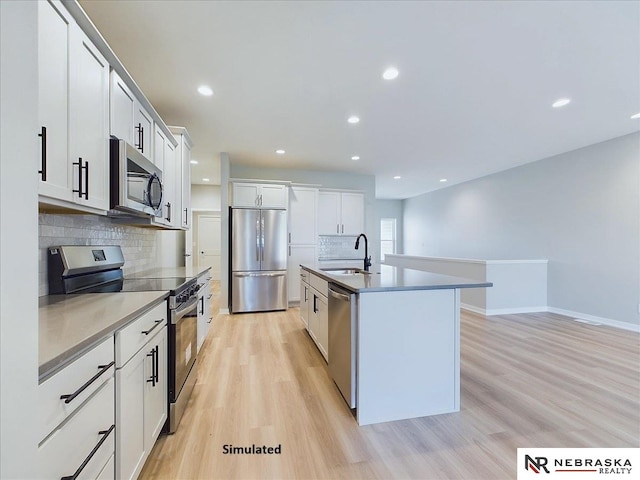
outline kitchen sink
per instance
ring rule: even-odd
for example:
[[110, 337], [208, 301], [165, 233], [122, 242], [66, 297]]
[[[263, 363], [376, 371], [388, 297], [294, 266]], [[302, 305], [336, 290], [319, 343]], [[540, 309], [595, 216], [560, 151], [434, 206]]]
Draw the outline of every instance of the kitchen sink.
[[361, 269], [353, 268], [347, 268], [349, 269], [341, 268], [326, 268], [321, 270], [330, 274], [335, 275], [347, 275], [370, 274], [370, 272], [367, 272]]

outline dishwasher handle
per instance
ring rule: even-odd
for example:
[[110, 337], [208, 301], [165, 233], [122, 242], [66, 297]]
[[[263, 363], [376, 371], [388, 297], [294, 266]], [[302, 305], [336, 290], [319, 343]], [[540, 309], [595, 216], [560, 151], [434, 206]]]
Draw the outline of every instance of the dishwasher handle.
[[350, 295], [338, 292], [339, 291], [334, 290], [331, 288], [329, 288], [329, 295], [340, 300], [345, 301], [349, 301], [351, 300]]

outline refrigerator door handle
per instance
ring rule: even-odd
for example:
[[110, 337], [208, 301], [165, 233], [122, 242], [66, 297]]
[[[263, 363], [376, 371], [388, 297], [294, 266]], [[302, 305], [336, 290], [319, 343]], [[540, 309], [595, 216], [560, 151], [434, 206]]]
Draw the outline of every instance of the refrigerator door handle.
[[272, 273], [235, 273], [234, 271], [233, 276], [238, 277], [276, 277], [285, 276], [286, 272]]
[[264, 216], [260, 215], [261, 229], [261, 257], [260, 261], [264, 261], [265, 238], [264, 227]]
[[260, 240], [261, 236], [260, 235], [260, 221], [259, 217], [256, 221], [256, 261], [260, 262], [260, 246], [261, 248]]

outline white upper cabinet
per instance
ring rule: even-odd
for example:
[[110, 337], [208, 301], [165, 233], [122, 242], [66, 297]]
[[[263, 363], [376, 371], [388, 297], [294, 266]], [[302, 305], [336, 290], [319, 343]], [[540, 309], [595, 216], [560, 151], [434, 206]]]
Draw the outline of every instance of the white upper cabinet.
[[143, 155], [152, 160], [152, 147], [154, 139], [154, 123], [151, 116], [141, 104], [137, 103], [134, 112], [134, 145]]
[[287, 208], [288, 200], [288, 195], [287, 186], [283, 184], [261, 183], [256, 183], [234, 182], [232, 189], [232, 198], [233, 196], [232, 206], [237, 207], [272, 208]]
[[300, 245], [315, 245], [317, 241], [317, 212], [318, 190], [314, 188], [294, 186], [290, 188], [289, 201], [289, 243]]
[[155, 158], [153, 149], [155, 145], [155, 131], [153, 118], [143, 106], [123, 80], [116, 72], [111, 71], [111, 100], [110, 104], [111, 114], [110, 129], [111, 135], [123, 140], [138, 149], [144, 156], [154, 162]]
[[363, 193], [327, 191], [320, 191], [318, 198], [318, 235], [357, 235], [364, 231], [364, 197]]
[[109, 204], [109, 64], [80, 28], [76, 27], [72, 31], [72, 38], [70, 70], [72, 72], [70, 80], [70, 131], [72, 164], [74, 184], [79, 190], [75, 201], [92, 207], [108, 210]]
[[38, 57], [39, 87], [39, 113], [41, 148], [39, 194], [63, 200], [71, 200], [71, 183], [69, 173], [68, 126], [69, 53], [72, 19], [59, 2], [51, 3], [42, 1], [38, 3]]
[[110, 134], [132, 145], [134, 144], [134, 124], [135, 98], [133, 94], [123, 81], [115, 72], [111, 72], [111, 89], [110, 93], [111, 97], [110, 106], [111, 110], [110, 125]]
[[176, 215], [176, 227], [188, 230], [191, 226], [191, 218], [190, 199], [191, 195], [190, 172], [190, 167], [191, 151], [193, 144], [189, 135], [186, 129], [182, 127], [168, 127], [178, 142], [175, 153], [175, 173], [176, 173], [174, 198], [177, 205], [171, 207], [171, 216]]
[[360, 193], [353, 193], [343, 192], [341, 195], [341, 217], [342, 225], [341, 234], [350, 235], [357, 235], [364, 232], [364, 195]]
[[175, 149], [172, 144], [156, 123], [154, 126], [154, 142], [153, 151], [154, 155], [153, 162], [162, 172], [163, 197], [162, 200], [162, 217], [155, 220], [164, 225], [171, 226], [175, 226], [174, 217], [172, 207], [175, 203], [174, 195], [175, 189]]
[[108, 210], [109, 206], [109, 143], [109, 66], [106, 60], [73, 20], [61, 3], [56, 1], [49, 2], [43, 1], [38, 4], [39, 14], [38, 37], [39, 59], [39, 115], [42, 127], [38, 133], [41, 139], [40, 202], [92, 212]]

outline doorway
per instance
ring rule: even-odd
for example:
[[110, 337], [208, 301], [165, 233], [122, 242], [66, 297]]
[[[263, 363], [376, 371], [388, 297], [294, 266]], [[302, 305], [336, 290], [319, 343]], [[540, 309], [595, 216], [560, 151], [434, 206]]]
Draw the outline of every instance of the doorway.
[[197, 215], [197, 228], [195, 257], [198, 267], [211, 266], [212, 280], [220, 280], [221, 244], [221, 217], [220, 213], [215, 213], [211, 214], [201, 214]]

